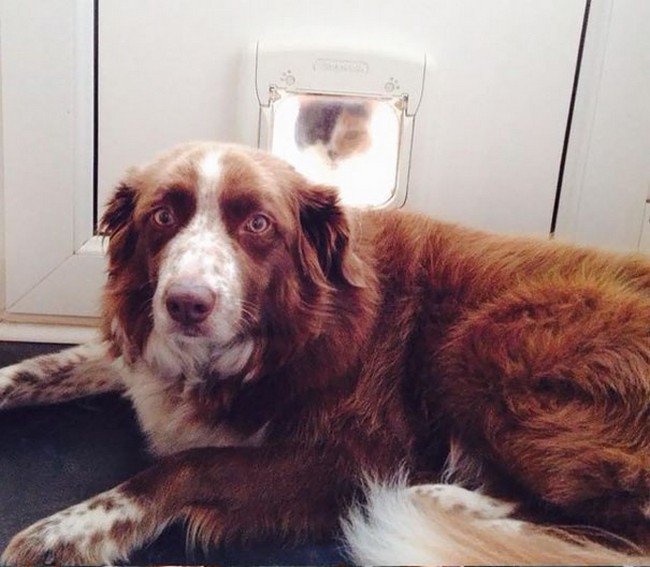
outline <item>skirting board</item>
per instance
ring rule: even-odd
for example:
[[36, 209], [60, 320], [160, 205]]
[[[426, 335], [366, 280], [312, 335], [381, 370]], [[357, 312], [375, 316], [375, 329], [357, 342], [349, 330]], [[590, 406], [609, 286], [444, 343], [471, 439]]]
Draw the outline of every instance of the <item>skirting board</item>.
[[96, 328], [85, 326], [28, 323], [21, 323], [2, 321], [0, 324], [0, 341], [48, 343], [77, 344], [86, 342], [98, 338], [99, 334]]

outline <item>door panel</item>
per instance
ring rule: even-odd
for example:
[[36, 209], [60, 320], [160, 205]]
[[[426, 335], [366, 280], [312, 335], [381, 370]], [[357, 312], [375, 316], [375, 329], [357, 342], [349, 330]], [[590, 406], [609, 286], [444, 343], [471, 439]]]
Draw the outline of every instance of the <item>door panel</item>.
[[608, 0], [593, 4], [585, 46], [584, 68], [581, 74], [566, 170], [556, 234], [562, 239], [621, 252], [632, 252], [638, 249], [641, 235], [647, 224], [644, 214], [646, 200], [650, 199], [650, 34], [650, 3], [645, 0]]
[[371, 3], [354, 3], [343, 0], [278, 0], [237, 2], [194, 0], [190, 3], [174, 0], [101, 1], [100, 6], [100, 202], [104, 203], [125, 168], [179, 141], [207, 138], [256, 144], [258, 107], [254, 87], [253, 49], [257, 40], [278, 38], [299, 44], [344, 45], [399, 50], [402, 46], [426, 52], [428, 63], [423, 100], [417, 115], [407, 207], [441, 217], [500, 231], [548, 235], [585, 1], [581, 0], [527, 1], [517, 0], [420, 0], [404, 3], [383, 0]]

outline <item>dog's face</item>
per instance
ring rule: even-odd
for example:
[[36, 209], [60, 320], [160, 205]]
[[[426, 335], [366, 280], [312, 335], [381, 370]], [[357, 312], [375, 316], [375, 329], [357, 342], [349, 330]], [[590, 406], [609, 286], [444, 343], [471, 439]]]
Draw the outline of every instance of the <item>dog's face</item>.
[[105, 323], [118, 350], [133, 357], [142, 354], [165, 374], [180, 374], [212, 364], [212, 371], [228, 375], [242, 372], [258, 349], [273, 336], [276, 342], [290, 333], [314, 331], [319, 314], [326, 310], [327, 295], [337, 288], [353, 285], [355, 259], [348, 249], [348, 224], [333, 189], [310, 184], [285, 163], [256, 150], [210, 143], [195, 143], [178, 148], [128, 175], [109, 203], [101, 227], [111, 238], [109, 248], [110, 265], [105, 297]]

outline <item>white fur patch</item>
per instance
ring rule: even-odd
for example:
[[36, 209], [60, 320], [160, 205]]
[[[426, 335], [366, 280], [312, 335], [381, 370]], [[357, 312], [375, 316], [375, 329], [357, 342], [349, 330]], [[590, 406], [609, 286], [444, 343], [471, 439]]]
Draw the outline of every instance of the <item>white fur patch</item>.
[[[132, 365], [130, 372], [125, 375], [128, 386], [127, 394], [131, 399], [136, 410], [141, 428], [148, 438], [151, 450], [158, 455], [172, 454], [187, 449], [200, 447], [257, 446], [263, 442], [265, 435], [265, 427], [248, 437], [244, 437], [223, 424], [215, 423], [211, 420], [211, 416], [196, 416], [193, 403], [185, 398], [186, 391], [194, 385], [186, 381], [173, 379], [165, 380], [151, 371], [149, 367], [143, 364]], [[201, 417], [208, 419], [204, 422]]]
[[428, 540], [435, 536], [428, 531], [426, 522], [402, 483], [399, 481], [394, 484], [390, 483], [386, 484], [369, 483], [366, 493], [367, 502], [365, 506], [358, 505], [352, 508], [342, 522], [342, 529], [349, 555], [354, 563], [360, 565], [411, 565], [444, 564], [443, 557], [438, 561], [419, 545], [420, 540]]
[[407, 490], [417, 498], [425, 498], [433, 500], [444, 511], [458, 511], [471, 514], [479, 518], [488, 519], [504, 518], [509, 516], [516, 510], [516, 504], [499, 500], [485, 495], [478, 492], [465, 489], [457, 485], [449, 484], [430, 484], [411, 487]]
[[223, 377], [233, 376], [242, 371], [250, 359], [254, 348], [254, 341], [250, 338], [246, 338], [223, 351], [223, 353], [214, 358], [210, 368]]
[[170, 336], [154, 327], [146, 343], [143, 358], [154, 372], [164, 381], [179, 377], [183, 375], [190, 379], [199, 379], [203, 369], [210, 360], [210, 346], [209, 341], [196, 339], [183, 340], [183, 337]]
[[217, 210], [202, 210], [199, 203], [199, 209], [189, 224], [169, 243], [161, 261], [157, 288], [153, 300], [154, 322], [157, 328], [167, 334], [174, 325], [165, 307], [165, 295], [169, 287], [178, 281], [190, 281], [195, 285], [206, 286], [216, 294], [216, 305], [214, 310], [201, 325], [208, 327], [207, 337], [212, 338], [218, 343], [224, 344], [231, 340], [238, 330], [235, 326], [241, 315], [241, 300], [242, 290], [234, 251], [228, 235]]
[[221, 153], [216, 150], [205, 155], [201, 161], [199, 168], [200, 174], [202, 178], [202, 189], [204, 190], [213, 188], [213, 184], [219, 177], [221, 170]]

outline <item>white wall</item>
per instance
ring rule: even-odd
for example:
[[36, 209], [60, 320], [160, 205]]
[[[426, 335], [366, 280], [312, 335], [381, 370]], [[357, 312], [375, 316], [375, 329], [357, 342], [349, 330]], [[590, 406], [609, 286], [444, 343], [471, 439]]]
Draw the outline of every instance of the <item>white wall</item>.
[[383, 47], [398, 50], [403, 46], [426, 51], [430, 65], [423, 100], [416, 121], [408, 207], [442, 217], [505, 232], [548, 234], [585, 0], [430, 0], [351, 2], [344, 0], [249, 0], [245, 1], [113, 0], [100, 3], [100, 196], [102, 203], [126, 167], [182, 140], [204, 138], [255, 143], [257, 119], [252, 51], [255, 41], [273, 36], [288, 40]]

